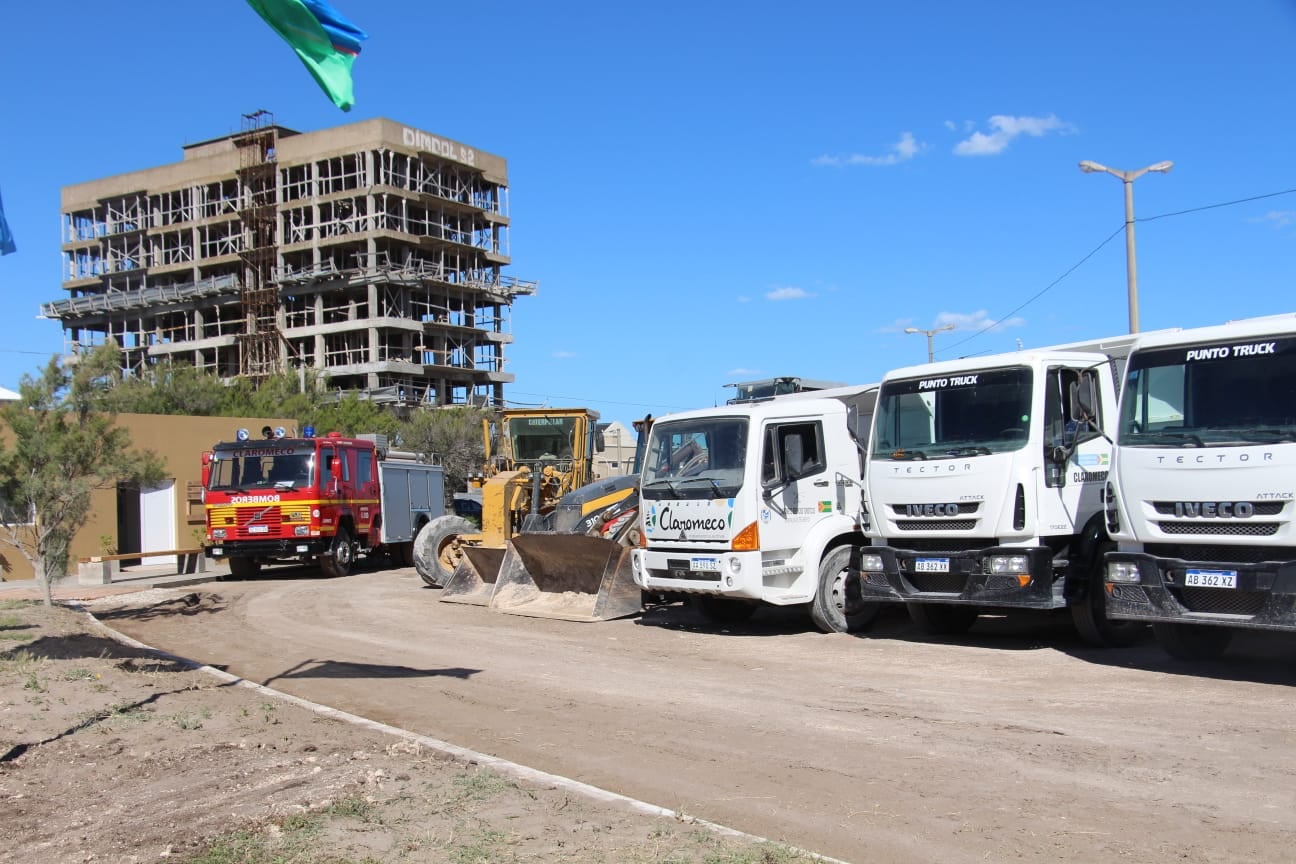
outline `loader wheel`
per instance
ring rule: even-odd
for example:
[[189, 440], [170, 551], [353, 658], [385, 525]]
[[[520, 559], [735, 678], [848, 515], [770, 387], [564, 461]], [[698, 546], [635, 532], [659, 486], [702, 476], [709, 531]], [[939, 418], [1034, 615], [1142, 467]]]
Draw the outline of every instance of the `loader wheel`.
[[261, 566], [260, 562], [253, 558], [243, 557], [232, 557], [227, 560], [230, 568], [230, 576], [234, 579], [252, 579], [257, 577], [261, 570]]
[[354, 551], [349, 532], [343, 527], [339, 527], [329, 551], [320, 557], [319, 562], [323, 575], [329, 578], [337, 578], [349, 575], [354, 563]]
[[1153, 623], [1152, 629], [1157, 641], [1170, 656], [1180, 660], [1196, 661], [1216, 659], [1222, 655], [1232, 640], [1233, 631], [1227, 627], [1174, 623]]
[[477, 533], [477, 529], [465, 518], [453, 515], [445, 515], [426, 523], [419, 531], [414, 542], [414, 562], [418, 574], [427, 585], [433, 587], [444, 587], [450, 579], [464, 554], [459, 539], [461, 535]]
[[859, 572], [857, 562], [852, 562], [852, 546], [838, 546], [828, 552], [820, 566], [819, 582], [814, 599], [810, 602], [810, 615], [816, 626], [824, 633], [850, 633], [865, 630], [873, 623], [880, 609], [880, 603], [862, 601], [858, 582]]

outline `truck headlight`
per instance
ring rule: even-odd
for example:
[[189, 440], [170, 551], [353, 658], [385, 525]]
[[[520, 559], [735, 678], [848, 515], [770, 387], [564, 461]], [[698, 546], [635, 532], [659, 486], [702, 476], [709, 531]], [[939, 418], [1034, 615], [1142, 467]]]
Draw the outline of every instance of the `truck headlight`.
[[1012, 575], [1025, 574], [1029, 572], [1029, 566], [1028, 557], [1024, 555], [1006, 555], [1002, 556], [991, 556], [986, 560], [990, 575]]
[[1127, 561], [1109, 561], [1106, 568], [1107, 581], [1113, 583], [1139, 583], [1141, 580], [1138, 568], [1137, 562]]
[[742, 559], [735, 555], [727, 557], [726, 562], [727, 568], [730, 573], [735, 575], [740, 573], [742, 569]]
[[882, 556], [877, 554], [861, 554], [859, 567], [861, 571], [872, 572], [881, 572], [884, 568]]

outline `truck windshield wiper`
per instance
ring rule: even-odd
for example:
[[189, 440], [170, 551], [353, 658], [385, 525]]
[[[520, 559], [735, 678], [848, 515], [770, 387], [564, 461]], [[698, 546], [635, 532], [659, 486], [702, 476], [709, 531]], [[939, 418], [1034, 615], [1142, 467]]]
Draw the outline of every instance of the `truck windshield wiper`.
[[946, 451], [943, 455], [954, 457], [976, 455], [991, 455], [992, 451], [987, 447], [978, 445], [974, 446], [969, 445], [952, 448]]
[[1179, 431], [1160, 431], [1146, 433], [1138, 436], [1136, 440], [1142, 443], [1168, 443], [1175, 442], [1188, 443], [1199, 448], [1204, 446], [1202, 439], [1194, 433]]
[[647, 489], [662, 485], [663, 485], [673, 494], [677, 492], [676, 487], [672, 484], [670, 480], [662, 478], [642, 485], [642, 488]]
[[1257, 428], [1237, 430], [1238, 437], [1244, 440], [1275, 441], [1296, 441], [1296, 427], [1288, 427], [1284, 428]]
[[[720, 484], [715, 478], [707, 476], [698, 476], [682, 479], [681, 484], [685, 483], [702, 482], [709, 482], [712, 486], [713, 491], [716, 493], [714, 497], [722, 497], [723, 493]], [[668, 482], [666, 481], [658, 481], [661, 482]]]
[[914, 449], [907, 449], [897, 448], [889, 454], [892, 459], [897, 460], [926, 460], [928, 457], [923, 451]]

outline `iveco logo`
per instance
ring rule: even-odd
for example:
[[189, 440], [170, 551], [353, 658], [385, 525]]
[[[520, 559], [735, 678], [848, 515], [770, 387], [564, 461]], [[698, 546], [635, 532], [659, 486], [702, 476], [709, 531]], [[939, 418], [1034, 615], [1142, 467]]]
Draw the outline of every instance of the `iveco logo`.
[[1174, 516], [1182, 518], [1204, 517], [1213, 518], [1248, 518], [1254, 515], [1254, 505], [1249, 502], [1174, 502]]
[[913, 517], [920, 516], [955, 516], [959, 514], [959, 505], [954, 503], [942, 504], [905, 504], [906, 515]]

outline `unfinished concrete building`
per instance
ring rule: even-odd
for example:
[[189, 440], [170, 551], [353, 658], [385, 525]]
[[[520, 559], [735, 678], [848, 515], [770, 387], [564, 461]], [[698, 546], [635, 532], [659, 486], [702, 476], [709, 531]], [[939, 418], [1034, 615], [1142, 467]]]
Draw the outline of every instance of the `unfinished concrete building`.
[[161, 361], [180, 360], [227, 378], [239, 375], [256, 379], [287, 370], [322, 378], [331, 390], [353, 391], [378, 402], [503, 405], [503, 385], [514, 378], [505, 369], [504, 347], [512, 341], [510, 311], [516, 296], [534, 293], [536, 284], [500, 274], [509, 259], [506, 160], [382, 118], [305, 134], [278, 126], [265, 111], [245, 116], [240, 133], [185, 146], [180, 162], [62, 188], [63, 286], [69, 297], [42, 305], [42, 315], [61, 321], [69, 351], [113, 340], [123, 349], [127, 374], [142, 374]]

